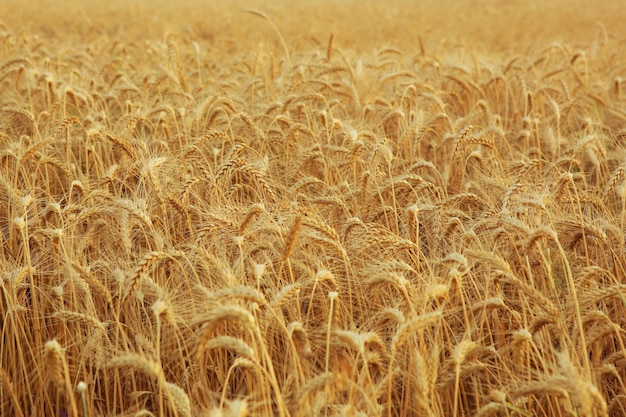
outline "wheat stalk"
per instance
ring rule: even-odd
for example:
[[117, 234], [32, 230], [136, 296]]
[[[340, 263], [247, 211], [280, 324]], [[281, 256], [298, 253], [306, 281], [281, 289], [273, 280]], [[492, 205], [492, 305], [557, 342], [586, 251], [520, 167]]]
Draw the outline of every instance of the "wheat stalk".
[[78, 408], [74, 397], [72, 393], [69, 367], [66, 358], [65, 354], [60, 344], [56, 340], [52, 340], [45, 343], [44, 348], [44, 361], [47, 369], [46, 378], [48, 386], [54, 387], [66, 396], [69, 401], [69, 405], [74, 415], [78, 415]]
[[245, 10], [245, 12], [262, 18], [266, 20], [279, 37], [282, 46], [288, 61], [289, 65], [291, 65], [291, 59], [289, 51], [283, 38], [279, 30], [272, 20], [265, 13], [261, 11], [255, 10]]
[[[244, 11], [264, 21], [275, 41], [259, 42], [259, 28], [228, 23], [236, 16], [226, 3], [208, 2], [202, 13], [225, 18], [187, 24], [199, 11], [188, 1], [150, 9], [150, 19], [138, 19], [114, 0], [115, 18], [100, 9], [84, 20], [72, 1], [44, 15], [23, 2], [11, 2], [11, 25], [0, 23], [0, 88], [0, 318], [0, 415], [280, 415], [544, 415], [621, 415], [626, 401], [624, 338], [624, 183], [626, 124], [623, 67], [617, 26], [621, 10], [610, 2], [586, 7], [591, 0], [558, 1], [563, 13], [525, 13], [535, 6], [519, 3], [515, 22], [507, 16], [488, 25], [485, 15], [459, 4], [454, 11], [464, 17], [462, 26], [443, 18], [446, 6], [432, 1], [416, 13], [399, 0], [355, 5], [275, 3], [266, 11]], [[433, 26], [447, 38], [438, 48], [434, 39], [392, 36], [411, 27]], [[518, 37], [516, 27], [542, 27], [543, 39], [530, 30]], [[575, 39], [577, 43], [544, 43], [545, 38]], [[583, 24], [586, 18], [604, 22], [595, 27]], [[164, 26], [184, 29], [165, 33]], [[519, 51], [507, 59], [502, 51]]]
[[14, 391], [13, 386], [9, 377], [4, 369], [0, 366], [0, 378], [2, 385], [6, 391], [10, 399], [13, 404], [13, 409], [17, 416], [22, 417], [25, 416], [19, 403], [19, 399]]

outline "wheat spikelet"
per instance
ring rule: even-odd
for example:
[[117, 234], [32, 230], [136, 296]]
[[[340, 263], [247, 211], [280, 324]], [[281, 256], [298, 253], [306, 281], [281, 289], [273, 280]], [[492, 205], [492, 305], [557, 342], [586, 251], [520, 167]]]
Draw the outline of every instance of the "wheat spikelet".
[[57, 340], [47, 341], [44, 347], [44, 360], [47, 369], [46, 376], [46, 381], [47, 385], [57, 388], [62, 392], [65, 390], [65, 368], [66, 366], [64, 353]]
[[431, 313], [426, 313], [404, 323], [399, 327], [394, 336], [391, 343], [391, 350], [394, 355], [400, 347], [411, 337], [429, 325], [437, 323], [443, 316], [441, 311], [436, 311]]
[[376, 317], [379, 321], [386, 322], [391, 322], [399, 324], [403, 324], [407, 321], [404, 313], [396, 308], [390, 307], [386, 307], [381, 310], [377, 313]]
[[37, 271], [31, 266], [25, 266], [9, 274], [10, 278], [8, 280], [14, 288], [20, 288], [25, 278], [32, 275]]
[[617, 297], [620, 299], [624, 299], [626, 292], [626, 284], [615, 284], [606, 287], [591, 291], [586, 292], [585, 294], [581, 296], [580, 304], [581, 308], [587, 309], [594, 304], [600, 301], [609, 299], [613, 297]]
[[469, 83], [462, 79], [451, 74], [447, 74], [446, 76], [445, 74], [445, 78], [449, 79], [455, 82], [459, 85], [464, 88], [465, 93], [469, 93], [471, 90], [469, 86]]
[[422, 177], [416, 174], [403, 174], [393, 178], [379, 190], [380, 194], [393, 193], [399, 194], [399, 189], [408, 188], [409, 192], [426, 182]]
[[[332, 58], [333, 49], [334, 35], [332, 32], [329, 37], [329, 40], [327, 45], [326, 60], [330, 62]], [[1, 69], [0, 72], [2, 72]]]
[[69, 100], [74, 107], [88, 106], [91, 104], [86, 91], [82, 90], [78, 91], [70, 87], [66, 87], [65, 90], [66, 99], [70, 99]]
[[163, 370], [159, 363], [143, 355], [132, 353], [128, 353], [123, 355], [113, 357], [107, 362], [107, 367], [112, 368], [129, 367], [142, 372], [148, 376], [152, 377], [159, 381], [164, 381], [165, 378]]
[[445, 263], [456, 263], [460, 266], [465, 270], [469, 269], [468, 262], [467, 258], [463, 255], [457, 252], [454, 252], [449, 254], [440, 262]]
[[129, 296], [134, 293], [138, 286], [143, 276], [152, 263], [167, 256], [166, 252], [152, 251], [146, 254], [135, 268], [129, 278], [126, 290], [122, 300], [123, 301]]
[[290, 192], [296, 195], [298, 191], [302, 188], [306, 187], [312, 190], [314, 185], [318, 185], [323, 186], [324, 182], [317, 178], [312, 176], [305, 176], [300, 180], [293, 184], [290, 188]]
[[571, 188], [571, 187], [575, 188], [575, 183], [578, 181], [585, 181], [578, 173], [574, 174], [568, 172], [560, 175], [555, 182], [554, 190], [555, 198], [560, 201], [561, 197], [561, 193]]
[[238, 157], [245, 148], [245, 145], [240, 143], [234, 146], [231, 150], [226, 158], [225, 157], [226, 162], [220, 166], [218, 170], [215, 175], [214, 181], [217, 182], [229, 169], [237, 164], [239, 160]]
[[[22, 78], [27, 66], [25, 65], [20, 65], [19, 61], [14, 63], [18, 65], [3, 65], [4, 71], [0, 73], [0, 82], [12, 75], [15, 72], [15, 87], [19, 89], [19, 83]], [[16, 59], [12, 61], [17, 61]]]
[[494, 414], [498, 415], [504, 410], [506, 410], [506, 405], [504, 404], [494, 402], [490, 402], [484, 406], [479, 409], [475, 416], [476, 417], [486, 417], [490, 416]]
[[64, 133], [68, 139], [69, 137], [71, 125], [76, 124], [81, 126], [80, 121], [77, 117], [73, 116], [65, 118], [61, 123], [57, 129], [54, 136], [58, 138], [60, 138]]
[[543, 309], [552, 320], [560, 317], [559, 310], [550, 299], [546, 297], [543, 293], [532, 286], [522, 281], [513, 275], [508, 275], [504, 277], [504, 281], [513, 285], [521, 290], [533, 302], [533, 306], [537, 306]]
[[523, 242], [523, 246], [526, 251], [530, 252], [535, 244], [541, 239], [546, 238], [553, 241], [559, 241], [556, 232], [552, 228], [546, 227], [541, 227], [532, 231], [528, 238]]
[[435, 129], [437, 125], [441, 120], [447, 122], [448, 127], [452, 129], [452, 123], [449, 115], [445, 112], [439, 112], [428, 120], [426, 124], [417, 132], [416, 136], [416, 140], [421, 140], [428, 132], [436, 133]]
[[[402, 70], [403, 71], [399, 71], [392, 73], [386, 74], [378, 81], [382, 83], [383, 83], [395, 80], [399, 78], [404, 78], [415, 79], [415, 74], [410, 71]], [[396, 114], [400, 114], [402, 113], [398, 113]]]
[[425, 291], [425, 297], [429, 300], [445, 299], [448, 297], [450, 290], [450, 284], [436, 283], [432, 283], [434, 284], [429, 284]]
[[253, 333], [256, 329], [256, 321], [253, 315], [247, 310], [242, 307], [234, 305], [227, 305], [215, 308], [207, 313], [201, 314], [195, 317], [192, 322], [192, 327], [200, 326], [200, 334], [198, 338], [197, 345], [199, 347], [206, 345], [207, 341], [212, 337], [213, 331], [218, 324], [225, 321], [233, 321], [238, 323]]
[[18, 207], [21, 205], [20, 196], [19, 198], [20, 193], [14, 189], [13, 185], [11, 185], [3, 173], [0, 173], [0, 186], [2, 186], [4, 192], [8, 197], [8, 202], [11, 206]]
[[207, 142], [211, 142], [220, 139], [225, 142], [229, 142], [231, 139], [227, 132], [223, 131], [209, 131], [209, 132], [196, 139], [194, 143], [195, 147], [199, 148]]
[[320, 248], [327, 248], [331, 251], [339, 254], [341, 259], [345, 262], [346, 265], [349, 265], [349, 261], [347, 253], [344, 247], [338, 241], [321, 236], [311, 233], [308, 231], [303, 234], [303, 237], [307, 237], [306, 241], [310, 241], [314, 242], [319, 245]]
[[288, 302], [295, 296], [297, 297], [302, 289], [302, 284], [297, 282], [295, 283], [286, 285], [278, 292], [274, 296], [270, 304], [270, 305], [275, 312]]
[[557, 353], [557, 358], [560, 369], [563, 376], [563, 385], [576, 400], [580, 403], [581, 415], [593, 415], [593, 411], [597, 406], [601, 415], [606, 415], [607, 409], [607, 404], [595, 385], [584, 378], [573, 365], [565, 353]]
[[409, 275], [418, 273], [413, 266], [403, 261], [397, 260], [387, 260], [389, 261], [382, 262], [377, 265], [373, 267], [367, 267], [364, 272], [369, 275], [372, 275], [381, 272], [393, 272], [409, 274]]
[[610, 273], [602, 268], [595, 265], [584, 268], [581, 270], [576, 278], [577, 281], [583, 283], [595, 280], [600, 280], [604, 277], [610, 277]]
[[506, 305], [504, 301], [501, 297], [493, 297], [488, 299], [482, 300], [475, 303], [471, 306], [470, 310], [474, 311], [501, 308], [505, 308], [506, 310]]
[[571, 236], [571, 240], [567, 244], [567, 248], [573, 248], [579, 240], [585, 238], [585, 244], [590, 243], [594, 243], [598, 245], [606, 245], [608, 237], [606, 233], [602, 229], [597, 227], [592, 224], [586, 223], [581, 224], [577, 222], [567, 220], [555, 222], [555, 228], [562, 234]]
[[256, 355], [254, 350], [242, 340], [238, 338], [227, 336], [218, 336], [218, 337], [211, 339], [204, 344], [198, 346], [198, 354], [202, 354], [206, 351], [214, 349], [227, 349], [235, 352], [256, 362]]
[[542, 396], [543, 395], [553, 395], [564, 398], [568, 398], [568, 393], [564, 386], [566, 382], [563, 377], [560, 378], [554, 377], [548, 380], [531, 383], [523, 386], [512, 391], [511, 394], [514, 398], [532, 395]]
[[536, 315], [533, 319], [529, 325], [529, 330], [531, 333], [535, 333], [539, 331], [543, 327], [547, 325], [551, 325], [558, 328], [559, 324], [558, 316], [553, 316], [549, 314], [545, 314], [541, 315]]
[[[295, 104], [300, 103], [307, 101], [320, 101], [325, 104], [328, 104], [325, 96], [319, 93], [308, 93], [310, 94], [294, 95], [290, 96], [284, 103], [282, 107], [283, 112], [285, 112], [291, 104]], [[328, 125], [327, 115], [324, 110], [320, 114], [324, 121], [322, 122], [324, 125]], [[343, 70], [343, 67], [340, 68]]]
[[532, 344], [532, 334], [526, 329], [524, 328], [513, 332], [512, 339], [510, 346], [512, 353], [512, 358], [515, 363], [521, 363], [524, 354], [526, 354], [528, 349]]
[[598, 322], [602, 322], [607, 321], [608, 323], [612, 323], [610, 319], [604, 311], [600, 310], [592, 310], [587, 312], [582, 316], [581, 320], [583, 325], [587, 325], [591, 323]]
[[230, 401], [229, 406], [230, 417], [246, 417], [249, 415], [250, 411], [247, 399], [238, 399]]
[[454, 145], [453, 155], [453, 159], [456, 159], [458, 147], [463, 141], [468, 139], [468, 137], [473, 130], [474, 130], [474, 126], [472, 125], [468, 125], [457, 133], [454, 139], [455, 147]]
[[589, 346], [597, 342], [601, 339], [607, 335], [613, 334], [617, 336], [620, 334], [621, 330], [620, 326], [614, 323], [610, 322], [595, 327], [585, 333], [585, 343]]
[[456, 377], [455, 381], [454, 402], [454, 415], [457, 415], [459, 396], [460, 385], [461, 367], [465, 362], [468, 356], [474, 352], [481, 347], [477, 343], [469, 339], [465, 339], [455, 346], [453, 353], [452, 359], [454, 364]]
[[282, 263], [286, 262], [290, 256], [294, 248], [297, 238], [298, 232], [302, 224], [303, 219], [302, 215], [295, 218], [295, 219], [290, 229], [286, 239], [283, 251], [282, 259]]
[[402, 274], [390, 271], [382, 271], [370, 276], [364, 283], [369, 291], [373, 289], [371, 288], [381, 284], [388, 284], [404, 296], [408, 304], [411, 305], [411, 299], [409, 292], [410, 283]]
[[[266, 306], [267, 302], [263, 294], [253, 288], [240, 286], [235, 287], [229, 287], [214, 291], [207, 291], [206, 301], [210, 303], [217, 302], [227, 299], [239, 299]], [[199, 290], [205, 291], [204, 287], [198, 286]]]
[[436, 94], [428, 92], [420, 92], [419, 96], [436, 105], [438, 111], [442, 113], [445, 113], [445, 109], [446, 105], [442, 99]]
[[172, 409], [178, 416], [183, 417], [192, 417], [192, 410], [191, 403], [189, 397], [186, 392], [182, 388], [177, 385], [173, 383], [168, 382], [164, 382], [163, 386], [163, 390], [169, 402], [169, 404]]
[[417, 363], [418, 379], [418, 388], [420, 392], [418, 395], [418, 403], [429, 415], [433, 413], [433, 404], [430, 396], [434, 394], [436, 389], [436, 381], [438, 372], [440, 349], [439, 347], [433, 347], [428, 353], [422, 354], [419, 349], [415, 351], [414, 356]]
[[464, 203], [476, 203], [479, 207], [483, 207], [486, 205], [484, 201], [474, 193], [460, 193], [454, 195], [450, 197], [444, 202], [444, 206], [446, 207], [463, 204]]
[[82, 313], [71, 311], [66, 310], [62, 310], [56, 312], [52, 314], [52, 317], [58, 318], [64, 321], [82, 323], [90, 327], [96, 328], [102, 331], [106, 331], [106, 323], [103, 323], [96, 318], [90, 315]]
[[246, 173], [258, 183], [266, 194], [270, 197], [271, 201], [275, 201], [277, 197], [276, 193], [268, 183], [264, 175], [261, 171], [254, 167], [250, 165], [242, 159], [237, 158], [233, 161], [233, 165], [235, 168], [233, 175], [235, 175], [239, 172]]
[[25, 58], [15, 58], [7, 61], [0, 66], [0, 73], [3, 73], [12, 71], [12, 68], [17, 67], [24, 66], [31, 63], [30, 62], [29, 60]]
[[31, 124], [35, 122], [35, 118], [31, 111], [30, 111], [24, 107], [17, 105], [18, 106], [13, 106], [7, 105], [9, 106], [3, 106], [1, 110], [5, 112], [14, 114], [18, 114], [26, 118]]
[[175, 317], [173, 312], [172, 307], [169, 302], [164, 300], [165, 296], [162, 289], [158, 286], [152, 281], [151, 284], [155, 287], [158, 299], [150, 307], [156, 319], [160, 320], [161, 315], [162, 316], [171, 323], [175, 323], [174, 317]]
[[250, 116], [245, 113], [242, 112], [237, 115], [248, 127], [252, 132], [254, 132], [257, 137], [261, 137], [261, 139], [264, 135], [258, 129], [256, 125], [250, 117]]
[[130, 256], [132, 249], [133, 243], [131, 235], [132, 229], [130, 218], [130, 213], [125, 210], [120, 213], [119, 212], [120, 233], [120, 237], [123, 248], [126, 254]]
[[44, 140], [37, 143], [27, 148], [24, 152], [19, 158], [19, 164], [23, 164], [27, 161], [36, 153], [48, 145], [55, 142], [54, 141], [53, 139], [47, 139], [49, 140]]
[[[195, 120], [196, 124], [200, 124], [202, 117], [207, 113], [209, 113], [209, 109], [213, 107], [218, 100], [218, 96], [208, 95], [202, 102], [199, 106], [196, 111], [196, 115]], [[225, 139], [229, 139], [226, 136]]]
[[205, 123], [206, 127], [210, 128], [217, 117], [221, 113], [225, 113], [228, 118], [231, 114], [236, 112], [236, 107], [230, 99], [226, 98], [219, 98], [210, 106], [210, 110], [208, 112], [208, 117]]
[[170, 67], [175, 73], [178, 78], [179, 83], [184, 92], [188, 93], [189, 89], [183, 73], [183, 66], [180, 57], [180, 53], [172, 38], [167, 41], [167, 46], [168, 50]]
[[178, 213], [181, 217], [185, 217], [187, 214], [187, 207], [176, 197], [172, 195], [168, 195], [167, 200], [170, 204]]
[[130, 156], [133, 161], [136, 161], [138, 158], [137, 152], [135, 150], [127, 141], [116, 137], [110, 134], [106, 134], [106, 137], [117, 146], [118, 146], [129, 156]]
[[513, 194], [514, 193], [519, 190], [525, 186], [521, 183], [517, 182], [512, 186], [508, 189], [503, 198], [501, 209], [502, 211], [507, 210], [510, 202], [510, 200]]
[[302, 225], [306, 226], [319, 232], [325, 235], [335, 242], [339, 242], [340, 240], [339, 236], [333, 227], [332, 227], [316, 216], [308, 216], [303, 218], [302, 219]]
[[319, 268], [315, 273], [315, 285], [322, 283], [328, 283], [329, 286], [334, 289], [337, 289], [339, 285], [336, 277], [334, 273], [330, 270], [323, 268]]
[[476, 349], [481, 347], [477, 343], [468, 339], [465, 339], [455, 346], [453, 353], [453, 361], [458, 373], [461, 366], [466, 360], [468, 356], [472, 354]]
[[361, 334], [352, 331], [344, 330], [335, 330], [334, 335], [342, 342], [349, 345], [361, 355], [365, 357], [365, 348], [364, 339]]
[[155, 345], [152, 340], [148, 339], [147, 337], [142, 334], [137, 334], [134, 336], [134, 340], [138, 348], [141, 353], [147, 353], [148, 356], [153, 357], [157, 356], [157, 349]]
[[609, 195], [615, 190], [616, 186], [619, 181], [624, 175], [624, 168], [625, 167], [621, 166], [615, 170], [609, 179], [608, 183], [603, 195], [602, 200], [607, 201]]
[[369, 184], [372, 177], [372, 173], [368, 170], [362, 172], [360, 179], [360, 192], [361, 194], [366, 195]]
[[76, 262], [72, 262], [72, 266], [89, 285], [89, 286], [97, 291], [106, 301], [109, 306], [113, 306], [113, 300], [111, 294], [109, 290], [102, 282], [102, 281], [94, 277], [91, 273]]
[[362, 220], [358, 217], [353, 217], [346, 220], [342, 231], [343, 239], [345, 241], [346, 241], [348, 236], [354, 227], [359, 226], [365, 227], [365, 225]]
[[314, 394], [320, 390], [325, 388], [334, 382], [334, 374], [331, 372], [326, 372], [308, 380], [297, 392], [295, 398], [298, 405], [303, 406], [305, 401]]
[[311, 346], [306, 332], [301, 322], [295, 322], [291, 322], [287, 327], [287, 332], [294, 344], [297, 352], [301, 356], [311, 356], [312, 352]]
[[45, 343], [44, 348], [44, 361], [47, 371], [45, 375], [47, 385], [55, 388], [61, 393], [65, 394], [69, 401], [70, 408], [75, 415], [78, 415], [78, 410], [76, 402], [71, 390], [72, 384], [70, 378], [70, 370], [64, 352], [59, 343], [55, 339]]
[[259, 289], [261, 284], [261, 280], [265, 272], [267, 265], [264, 263], [256, 263], [254, 264], [253, 265], [253, 274], [257, 284], [257, 289]]
[[252, 204], [248, 209], [246, 215], [239, 228], [239, 234], [242, 235], [247, 227], [254, 217], [260, 213], [266, 213], [266, 207], [262, 204]]
[[[179, 203], [180, 202], [187, 201], [187, 198], [190, 193], [191, 188], [196, 184], [202, 181], [200, 178], [196, 177], [189, 177], [185, 182], [183, 186], [183, 190], [178, 198]], [[202, 172], [205, 178], [210, 178], [210, 175], [207, 170], [206, 172]]]

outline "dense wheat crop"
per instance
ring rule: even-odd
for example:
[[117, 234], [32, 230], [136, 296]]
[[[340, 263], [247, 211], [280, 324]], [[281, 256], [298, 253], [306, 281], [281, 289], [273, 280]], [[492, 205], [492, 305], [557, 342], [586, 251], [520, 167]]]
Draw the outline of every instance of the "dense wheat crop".
[[315, 2], [206, 2], [4, 0], [0, 5], [0, 338], [0, 416], [617, 416], [626, 414], [626, 254], [624, 249], [626, 224], [626, 34], [620, 2], [561, 1]]

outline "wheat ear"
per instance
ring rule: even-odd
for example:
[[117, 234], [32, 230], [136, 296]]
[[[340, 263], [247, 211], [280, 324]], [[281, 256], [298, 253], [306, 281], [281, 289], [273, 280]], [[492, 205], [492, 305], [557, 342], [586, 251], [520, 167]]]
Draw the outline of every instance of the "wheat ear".
[[291, 60], [290, 53], [285, 42], [283, 37], [278, 28], [274, 23], [267, 15], [266, 13], [260, 11], [254, 10], [245, 10], [245, 12], [262, 18], [266, 20], [279, 37], [280, 41], [286, 55], [289, 64], [291, 67]]
[[60, 344], [55, 340], [47, 341], [44, 347], [44, 360], [46, 364], [48, 379], [48, 384], [57, 388], [60, 392], [65, 394], [69, 400], [71, 409], [74, 415], [78, 416], [78, 408], [74, 397], [72, 393], [69, 368], [64, 352]]

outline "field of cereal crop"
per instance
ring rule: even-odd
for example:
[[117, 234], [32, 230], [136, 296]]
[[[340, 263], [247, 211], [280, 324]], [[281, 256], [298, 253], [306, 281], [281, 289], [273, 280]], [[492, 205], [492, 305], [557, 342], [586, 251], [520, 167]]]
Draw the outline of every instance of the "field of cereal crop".
[[0, 9], [0, 416], [225, 416], [508, 416], [620, 416], [626, 414], [626, 179], [626, 5], [623, 0], [309, 1], [3, 0]]

